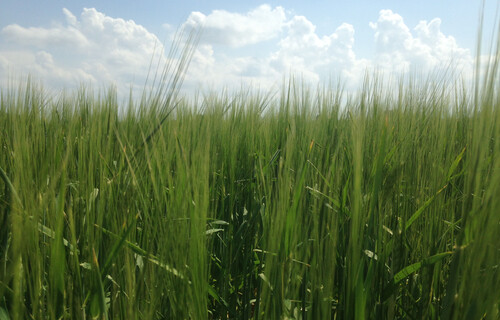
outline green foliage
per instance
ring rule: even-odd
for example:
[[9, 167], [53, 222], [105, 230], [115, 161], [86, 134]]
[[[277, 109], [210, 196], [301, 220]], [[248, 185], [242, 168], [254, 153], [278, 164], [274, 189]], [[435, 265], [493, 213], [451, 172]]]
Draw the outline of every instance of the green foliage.
[[[127, 109], [119, 107], [115, 90], [95, 96], [87, 87], [72, 95], [49, 96], [29, 79], [21, 89], [0, 91], [0, 319], [78, 319], [97, 318], [126, 319], [344, 319], [359, 318], [494, 319], [500, 316], [500, 218], [500, 111], [496, 62], [489, 67], [488, 80], [480, 89], [469, 91], [454, 83], [401, 81], [395, 90], [382, 90], [379, 77], [368, 77], [358, 95], [344, 96], [341, 88], [310, 90], [291, 79], [277, 96], [243, 92], [234, 96], [209, 94], [196, 106], [176, 97], [179, 76], [137, 103], [131, 100]], [[187, 67], [184, 59], [178, 69]]]

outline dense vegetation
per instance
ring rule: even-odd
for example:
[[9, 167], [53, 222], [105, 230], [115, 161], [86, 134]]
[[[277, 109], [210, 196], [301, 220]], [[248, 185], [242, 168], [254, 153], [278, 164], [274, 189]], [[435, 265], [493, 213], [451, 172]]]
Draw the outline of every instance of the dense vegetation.
[[495, 60], [474, 89], [445, 81], [403, 81], [386, 91], [377, 78], [368, 76], [360, 93], [345, 96], [340, 89], [309, 90], [290, 80], [277, 96], [252, 93], [209, 95], [197, 103], [180, 101], [168, 87], [120, 110], [114, 89], [98, 96], [83, 88], [76, 94], [49, 95], [30, 80], [17, 90], [3, 89], [0, 97], [0, 319], [86, 319], [91, 317], [121, 319], [334, 319], [367, 318], [496, 319], [500, 318], [500, 121], [497, 68]]

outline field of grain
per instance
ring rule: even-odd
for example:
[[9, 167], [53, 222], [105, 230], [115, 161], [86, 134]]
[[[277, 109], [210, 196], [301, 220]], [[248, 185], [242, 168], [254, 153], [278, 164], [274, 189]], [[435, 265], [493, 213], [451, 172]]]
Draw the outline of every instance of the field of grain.
[[222, 94], [207, 95], [196, 104], [177, 98], [168, 89], [120, 107], [114, 89], [98, 94], [85, 87], [75, 93], [51, 95], [29, 79], [19, 89], [2, 88], [0, 105], [0, 319], [368, 319], [496, 319], [500, 318], [500, 111], [497, 58], [487, 68], [488, 72], [473, 87], [445, 80], [420, 82], [403, 79], [388, 90], [382, 89], [375, 75], [367, 75], [365, 84], [357, 94], [344, 94], [340, 87], [312, 90], [291, 78], [276, 95], [242, 92], [233, 96]]

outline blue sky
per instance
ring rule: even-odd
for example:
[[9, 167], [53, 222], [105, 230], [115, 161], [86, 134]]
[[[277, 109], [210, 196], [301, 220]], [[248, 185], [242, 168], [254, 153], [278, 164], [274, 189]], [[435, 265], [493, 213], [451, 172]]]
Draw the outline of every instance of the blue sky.
[[[451, 64], [468, 77], [472, 72], [481, 1], [461, 0], [380, 1], [366, 0], [344, 1], [140, 1], [36, 1], [19, 0], [0, 2], [0, 85], [4, 87], [9, 80], [31, 74], [42, 80], [47, 87], [55, 89], [76, 87], [82, 82], [100, 86], [114, 83], [123, 93], [133, 84], [140, 86], [144, 82], [150, 60], [154, 53], [155, 44], [168, 42], [178, 26], [203, 27], [203, 33], [193, 58], [185, 83], [187, 90], [200, 89], [236, 88], [242, 84], [266, 88], [280, 83], [284, 75], [292, 72], [313, 83], [340, 77], [352, 88], [360, 84], [364, 70], [376, 68], [388, 73], [400, 73], [412, 70], [429, 71]], [[486, 1], [486, 30], [492, 30], [497, 1]]]

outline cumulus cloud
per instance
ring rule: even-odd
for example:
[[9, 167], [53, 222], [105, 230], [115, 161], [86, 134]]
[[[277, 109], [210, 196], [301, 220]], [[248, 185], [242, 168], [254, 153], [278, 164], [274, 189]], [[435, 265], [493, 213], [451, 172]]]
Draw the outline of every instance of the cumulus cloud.
[[[355, 54], [355, 27], [348, 23], [342, 23], [329, 34], [319, 34], [313, 22], [303, 16], [287, 14], [284, 8], [262, 5], [243, 14], [216, 9], [207, 15], [194, 11], [182, 25], [188, 28], [203, 28], [202, 36], [193, 57], [185, 82], [188, 90], [201, 86], [216, 89], [222, 87], [237, 88], [241, 85], [252, 85], [263, 88], [279, 85], [285, 75], [292, 73], [312, 82], [328, 81], [330, 77], [341, 77], [349, 87], [355, 88], [361, 84], [365, 69], [375, 68], [384, 72], [405, 72], [415, 69], [426, 71], [449, 65], [458, 66], [465, 72], [472, 73], [473, 59], [469, 50], [460, 47], [452, 36], [444, 34], [441, 30], [441, 20], [422, 21], [412, 28], [408, 27], [401, 16], [389, 10], [380, 10], [377, 22], [370, 23], [374, 38], [375, 56], [370, 59], [361, 59]], [[165, 56], [158, 56], [160, 43], [158, 37], [134, 21], [111, 17], [92, 8], [83, 10], [78, 17], [68, 10], [63, 8], [64, 21], [47, 28], [37, 27], [29, 28], [14, 24], [6, 26], [0, 31], [0, 79], [5, 84], [7, 74], [34, 73], [50, 85], [57, 88], [81, 82], [92, 82], [97, 85], [114, 83], [126, 93], [131, 82], [139, 86], [143, 84], [152, 58], [156, 52], [155, 60], [166, 61]], [[165, 24], [166, 30], [174, 31]]]
[[75, 26], [76, 27], [78, 22], [76, 16], [73, 15], [68, 9], [64, 8], [63, 7], [63, 12], [66, 18], [67, 23], [71, 26]]
[[282, 37], [275, 40], [275, 50], [269, 50], [265, 55], [247, 55], [231, 56], [225, 53], [226, 50], [221, 49], [220, 42], [209, 44], [205, 42], [199, 47], [194, 56], [189, 73], [188, 79], [197, 79], [198, 83], [208, 85], [212, 87], [221, 87], [237, 88], [241, 85], [263, 88], [268, 88], [280, 85], [284, 75], [294, 74], [308, 82], [315, 83], [322, 80], [327, 80], [330, 75], [340, 74], [346, 79], [354, 83], [362, 73], [368, 62], [361, 59], [356, 59], [353, 49], [354, 39], [354, 29], [352, 25], [342, 24], [331, 34], [327, 36], [319, 36], [313, 23], [303, 16], [294, 16], [286, 21], [281, 28]]
[[127, 90], [130, 83], [135, 82], [142, 84], [155, 51], [161, 43], [155, 35], [133, 21], [110, 17], [90, 7], [82, 11], [79, 19], [67, 9], [63, 9], [65, 23], [46, 28], [39, 27], [26, 28], [15, 24], [4, 27], [1, 31], [0, 49], [1, 67], [8, 70], [14, 74], [33, 74], [54, 87], [74, 86], [81, 82], [91, 82], [99, 84], [107, 84], [114, 83], [123, 91]]
[[469, 49], [459, 47], [454, 37], [444, 35], [441, 30], [441, 19], [435, 18], [429, 22], [421, 20], [413, 30], [413, 32], [409, 29], [400, 15], [389, 10], [381, 10], [377, 22], [369, 24], [375, 32], [376, 54], [374, 61], [377, 65], [388, 71], [392, 71], [405, 72], [411, 69], [420, 69], [426, 71], [430, 71], [437, 67], [459, 66], [465, 71], [470, 73], [473, 63], [473, 59]]
[[[280, 82], [283, 76], [292, 73], [311, 83], [320, 82], [339, 77], [343, 80], [349, 89], [354, 89], [360, 86], [366, 70], [376, 70], [385, 74], [399, 74], [410, 71], [418, 70], [424, 73], [453, 66], [468, 75], [472, 74], [473, 58], [469, 50], [459, 47], [455, 39], [451, 36], [443, 34], [440, 27], [441, 21], [438, 17], [429, 22], [421, 21], [412, 30], [407, 26], [401, 16], [389, 10], [380, 10], [377, 22], [369, 23], [374, 32], [375, 56], [371, 59], [362, 59], [355, 54], [355, 26], [344, 22], [329, 35], [320, 35], [316, 30], [316, 26], [304, 16], [295, 15], [287, 18], [275, 27], [270, 27], [266, 34], [271, 35], [279, 29], [278, 37], [274, 40], [276, 50], [269, 49], [265, 56], [244, 55], [228, 56], [222, 43], [228, 46], [249, 45], [255, 42], [252, 37], [253, 33], [248, 30], [249, 38], [239, 36], [237, 27], [229, 27], [229, 22], [225, 24], [229, 29], [212, 27], [215, 23], [208, 23], [209, 34], [214, 35], [203, 40], [203, 49], [197, 51], [193, 64], [191, 74], [200, 84], [225, 85], [263, 82], [265, 86]], [[185, 24], [200, 25], [210, 17], [219, 15], [213, 13], [206, 17], [200, 14], [192, 14]], [[241, 18], [251, 15], [235, 15]], [[274, 11], [267, 6], [267, 12]], [[264, 25], [259, 29], [262, 35]], [[193, 24], [192, 20], [201, 21]], [[266, 41], [263, 37], [260, 42]]]
[[26, 28], [20, 26], [16, 24], [6, 26], [2, 29], [2, 33], [5, 37], [7, 41], [15, 43], [20, 45], [27, 46], [43, 47], [48, 46], [84, 47], [88, 44], [87, 39], [80, 31], [72, 27], [64, 28], [57, 27], [55, 28], [38, 28], [34, 27]]
[[198, 12], [191, 13], [184, 25], [185, 27], [202, 28], [203, 30], [201, 42], [211, 44], [219, 44], [237, 47], [253, 44], [272, 39], [278, 36], [285, 22], [286, 18], [284, 9], [281, 7], [272, 8], [268, 5], [262, 5], [244, 14], [234, 13], [223, 10], [215, 10], [208, 15]]
[[276, 84], [282, 75], [272, 68], [269, 67], [269, 60], [267, 57], [261, 58], [249, 56], [241, 56], [233, 57], [218, 53], [214, 49], [212, 45], [203, 44], [198, 47], [193, 56], [190, 67], [187, 73], [186, 84], [191, 89], [196, 88], [211, 89], [216, 90], [222, 88], [232, 90], [238, 89], [242, 85], [254, 88], [269, 88]]
[[316, 32], [316, 28], [313, 23], [303, 16], [295, 16], [287, 24], [288, 30], [287, 34], [279, 43], [279, 50], [271, 55], [271, 65], [277, 70], [281, 72], [289, 71], [299, 73], [303, 78], [315, 81], [327, 80], [330, 75], [340, 75], [347, 81], [356, 81], [358, 75], [352, 72], [367, 66], [366, 60], [357, 59], [353, 50], [354, 42], [354, 27], [346, 23], [341, 24], [333, 33], [327, 36], [319, 36]]

